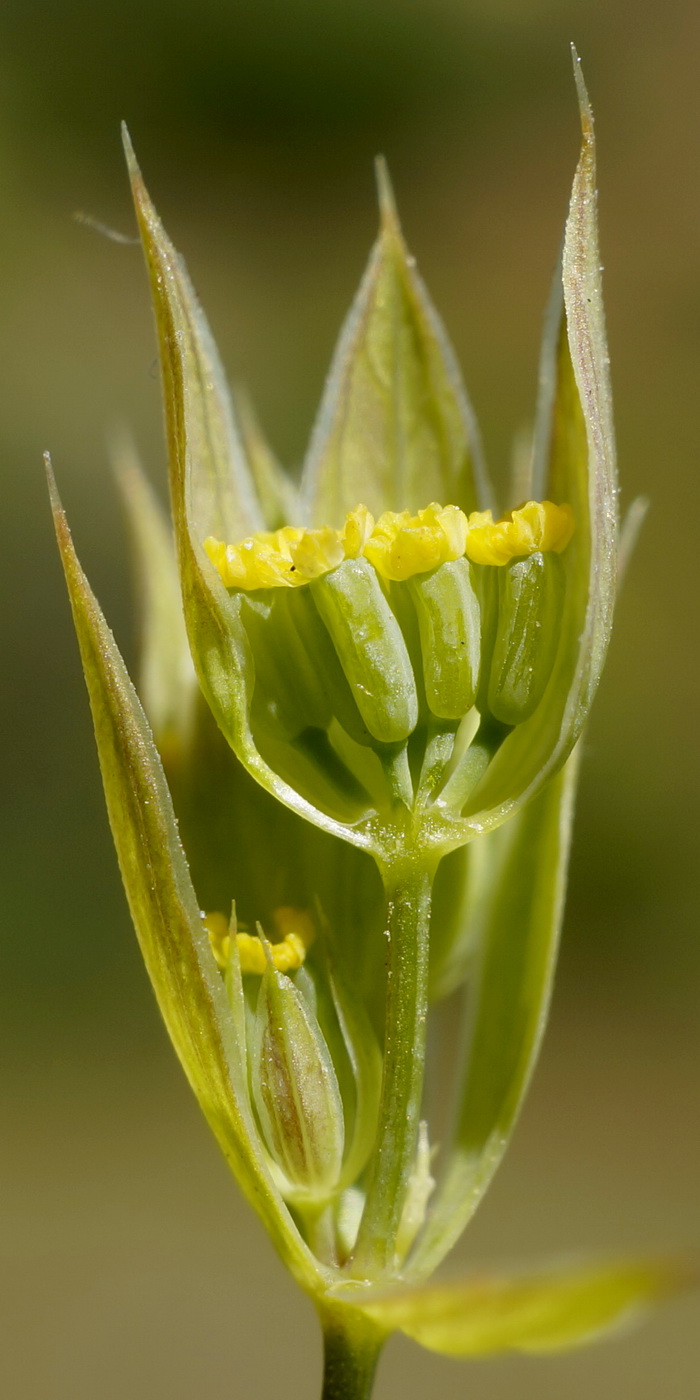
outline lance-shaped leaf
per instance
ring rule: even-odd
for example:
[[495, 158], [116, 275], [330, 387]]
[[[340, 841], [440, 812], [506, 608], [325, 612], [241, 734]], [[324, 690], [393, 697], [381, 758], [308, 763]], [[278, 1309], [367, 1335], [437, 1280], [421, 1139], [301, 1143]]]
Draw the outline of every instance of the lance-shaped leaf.
[[113, 638], [77, 560], [65, 518], [50, 474], [54, 518], [91, 706], [109, 818], [132, 918], [162, 1015], [176, 1051], [202, 1109], [242, 1189], [264, 1221], [286, 1263], [305, 1288], [318, 1292], [324, 1275], [299, 1236], [269, 1175], [248, 1101], [244, 1051], [205, 932], [178, 831], [161, 763], [145, 716]]
[[418, 510], [433, 500], [457, 505], [468, 511], [491, 504], [476, 425], [447, 336], [404, 244], [385, 167], [380, 160], [378, 168], [381, 214], [380, 232], [354, 304], [340, 336], [305, 465], [301, 489], [306, 513], [312, 524], [340, 526], [348, 512], [362, 501], [376, 516], [386, 510]]
[[567, 757], [582, 730], [600, 676], [610, 633], [616, 585], [617, 520], [615, 451], [597, 233], [595, 151], [592, 115], [576, 58], [583, 139], [565, 232], [562, 268], [563, 305], [557, 289], [548, 314], [540, 380], [540, 404], [535, 461], [539, 487], [548, 498], [573, 507], [575, 534], [561, 558], [566, 584], [559, 651], [546, 693], [532, 716], [514, 729], [501, 747], [465, 808], [466, 823], [481, 831], [501, 822], [517, 804], [527, 801]]
[[176, 765], [190, 741], [198, 687], [186, 635], [172, 530], [169, 521], [144, 473], [132, 442], [123, 435], [113, 442], [112, 452], [117, 478], [124, 502], [132, 541], [138, 596], [141, 632], [139, 694], [161, 756]]
[[[308, 820], [360, 847], [370, 846], [370, 836], [360, 827], [348, 827], [298, 793], [265, 761], [253, 738], [249, 719], [256, 670], [241, 615], [241, 596], [230, 597], [201, 546], [208, 534], [235, 541], [264, 525], [254, 501], [249, 477], [243, 478], [240, 462], [233, 489], [227, 471], [228, 456], [222, 448], [231, 419], [207, 325], [198, 307], [180, 259], [166, 235], [145, 188], [135, 157], [125, 132], [125, 147], [141, 236], [149, 272], [159, 343], [165, 405], [172, 509], [184, 610], [191, 651], [202, 690], [219, 725], [241, 762], [265, 789]], [[238, 511], [238, 525], [225, 522], [225, 514]]]
[[430, 1350], [456, 1357], [476, 1357], [502, 1352], [546, 1353], [566, 1350], [590, 1342], [639, 1319], [648, 1308], [697, 1282], [687, 1267], [665, 1260], [641, 1259], [574, 1267], [558, 1267], [518, 1276], [477, 1276], [464, 1282], [402, 1290], [365, 1304], [363, 1310], [384, 1329], [401, 1331]]
[[471, 910], [473, 926], [468, 935], [469, 946], [479, 950], [473, 981], [469, 986], [470, 1031], [464, 1051], [464, 1061], [453, 1138], [424, 1231], [409, 1262], [409, 1272], [424, 1276], [431, 1272], [456, 1242], [478, 1205], [504, 1153], [530, 1079], [546, 1023], [563, 908], [577, 759], [574, 754], [566, 766], [531, 803], [498, 830], [480, 839], [491, 847], [483, 864], [480, 897]]

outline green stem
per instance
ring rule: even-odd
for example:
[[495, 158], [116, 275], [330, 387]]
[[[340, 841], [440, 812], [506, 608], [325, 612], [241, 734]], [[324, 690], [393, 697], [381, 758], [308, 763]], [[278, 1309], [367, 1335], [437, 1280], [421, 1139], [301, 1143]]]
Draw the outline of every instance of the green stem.
[[387, 932], [389, 953], [383, 1076], [377, 1136], [370, 1164], [366, 1203], [351, 1271], [354, 1277], [376, 1278], [393, 1266], [396, 1242], [409, 1176], [414, 1163], [424, 1075], [427, 1011], [428, 939], [433, 868], [417, 851], [386, 872], [385, 878], [388, 912]]
[[345, 1308], [320, 1312], [324, 1335], [324, 1374], [321, 1400], [370, 1400], [378, 1360], [385, 1338], [383, 1333], [356, 1312]]

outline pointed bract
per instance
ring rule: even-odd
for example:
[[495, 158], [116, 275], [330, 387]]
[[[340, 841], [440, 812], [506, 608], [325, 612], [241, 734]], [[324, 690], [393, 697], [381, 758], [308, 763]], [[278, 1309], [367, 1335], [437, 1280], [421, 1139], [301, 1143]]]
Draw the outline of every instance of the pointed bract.
[[549, 308], [540, 378], [540, 403], [535, 451], [535, 484], [552, 501], [570, 504], [576, 524], [573, 538], [561, 558], [566, 584], [559, 653], [545, 696], [530, 719], [519, 725], [502, 745], [464, 811], [479, 831], [495, 826], [519, 805], [528, 800], [565, 760], [582, 731], [601, 673], [611, 631], [617, 572], [617, 476], [597, 230], [595, 150], [591, 112], [576, 59], [583, 139], [565, 232], [562, 263], [563, 304], [556, 288]]
[[[227, 384], [211, 332], [194, 292], [183, 261], [168, 239], [147, 195], [125, 126], [123, 139], [149, 271], [154, 287], [154, 306], [161, 349], [167, 346], [168, 354], [160, 353], [170, 440], [177, 431], [176, 414], [187, 419], [187, 450], [196, 460], [196, 471], [189, 472], [186, 485], [187, 507], [190, 522], [204, 538], [209, 533], [236, 540], [264, 526], [234, 415]], [[146, 225], [151, 237], [143, 236]]]
[[141, 633], [139, 694], [160, 753], [175, 763], [181, 761], [191, 735], [198, 686], [187, 640], [171, 524], [144, 473], [132, 442], [121, 433], [112, 443], [112, 456], [132, 540], [137, 585]]
[[464, 1052], [454, 1133], [424, 1231], [409, 1262], [409, 1269], [424, 1277], [434, 1269], [456, 1242], [473, 1214], [503, 1156], [534, 1068], [547, 1017], [563, 907], [578, 756], [573, 755], [566, 766], [531, 803], [497, 831], [481, 838], [491, 848], [483, 852], [479, 883], [469, 911], [471, 924], [462, 931], [475, 960], [469, 994], [471, 1034]]
[[380, 232], [355, 301], [342, 330], [329, 375], [304, 470], [301, 489], [304, 512], [311, 524], [341, 526], [347, 514], [361, 501], [374, 515], [386, 510], [416, 510], [434, 500], [459, 506], [468, 511], [490, 505], [489, 492], [476, 425], [447, 336], [404, 244], [384, 163], [378, 162], [381, 217]]
[[148, 724], [115, 643], [77, 559], [49, 466], [49, 478], [56, 529], [90, 701], [110, 823], [130, 910], [143, 955], [169, 1035], [202, 1110], [244, 1192], [263, 1219], [283, 1258], [304, 1288], [319, 1288], [322, 1271], [300, 1238], [265, 1166], [248, 1100], [244, 1054], [210, 947], [180, 841], [167, 784]]
[[[230, 409], [208, 331], [179, 258], [168, 239], [145, 188], [133, 151], [125, 138], [133, 194], [150, 280], [158, 332], [165, 405], [173, 520], [185, 616], [190, 646], [202, 690], [217, 722], [240, 761], [265, 789], [311, 822], [361, 847], [370, 844], [360, 829], [352, 831], [316, 807], [273, 770], [260, 753], [251, 733], [250, 718], [255, 672], [250, 646], [240, 615], [240, 597], [231, 599], [203, 549], [203, 540], [212, 533], [235, 539], [262, 527], [262, 519], [253, 494], [252, 482], [241, 459], [231, 476], [231, 452], [224, 450], [232, 435]], [[233, 513], [239, 525], [224, 526]]]

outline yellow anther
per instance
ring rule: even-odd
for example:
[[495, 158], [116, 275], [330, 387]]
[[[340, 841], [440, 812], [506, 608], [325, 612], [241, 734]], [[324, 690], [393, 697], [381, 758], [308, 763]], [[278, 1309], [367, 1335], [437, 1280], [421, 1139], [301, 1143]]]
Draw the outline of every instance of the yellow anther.
[[[282, 940], [268, 945], [274, 969], [281, 972], [293, 971], [301, 967], [306, 957], [306, 952], [315, 935], [315, 929], [311, 917], [306, 913], [290, 906], [281, 906], [274, 912], [273, 921]], [[225, 971], [229, 961], [231, 949], [231, 935], [229, 922], [221, 912], [211, 912], [202, 917], [217, 964], [221, 971]], [[262, 975], [267, 965], [265, 950], [261, 938], [241, 930], [234, 934], [242, 973]]]
[[537, 513], [538, 523], [536, 529], [533, 525], [537, 538], [536, 549], [561, 553], [571, 540], [575, 526], [573, 510], [569, 504], [557, 505], [547, 500], [541, 503], [530, 502], [519, 511], [514, 513], [524, 518], [529, 513]]
[[271, 949], [273, 964], [277, 971], [286, 972], [295, 970], [302, 965], [306, 957], [306, 947], [301, 937], [293, 932], [288, 934], [282, 942], [271, 945]]
[[[277, 971], [286, 972], [298, 969], [304, 962], [306, 955], [306, 948], [302, 939], [297, 933], [291, 932], [280, 942], [268, 945], [273, 966]], [[247, 933], [239, 932], [236, 938], [242, 973], [262, 975], [266, 969], [267, 961], [263, 944], [259, 937]]]
[[240, 932], [235, 936], [240, 960], [241, 973], [252, 974], [263, 975], [267, 966], [263, 944], [258, 936]]
[[408, 511], [400, 513], [386, 512], [380, 517], [371, 536], [365, 546], [364, 553], [380, 574], [391, 580], [402, 581], [416, 574], [429, 571], [442, 563], [461, 557], [464, 553], [467, 533], [467, 519], [457, 507], [449, 506], [443, 509], [438, 503], [432, 503], [413, 517]]
[[474, 512], [470, 515], [468, 523], [469, 527], [465, 549], [468, 558], [477, 564], [501, 565], [506, 564], [513, 556], [510, 544], [509, 521], [494, 523], [491, 510], [483, 512]]
[[282, 586], [297, 587], [335, 568], [345, 556], [339, 532], [328, 527], [312, 530], [289, 526], [274, 532], [265, 532], [247, 538], [238, 545], [226, 545], [209, 536], [204, 542], [204, 547], [226, 587], [249, 590]]
[[250, 590], [277, 587], [298, 587], [334, 569], [345, 560], [364, 555], [384, 578], [400, 582], [465, 555], [476, 564], [505, 565], [514, 557], [529, 555], [539, 550], [561, 552], [569, 542], [575, 526], [570, 506], [531, 501], [496, 523], [490, 511], [473, 513], [467, 518], [460, 508], [432, 503], [417, 514], [386, 512], [376, 521], [363, 504], [348, 514], [342, 531], [327, 527], [313, 529], [291, 526], [247, 538], [237, 545], [227, 545], [209, 536], [203, 546], [227, 588]]
[[502, 521], [494, 523], [490, 511], [472, 513], [469, 518], [466, 545], [466, 556], [476, 564], [505, 565], [513, 558], [531, 555], [538, 551], [562, 552], [570, 540], [574, 529], [573, 513], [569, 505], [560, 506], [548, 501], [539, 503], [531, 501]]

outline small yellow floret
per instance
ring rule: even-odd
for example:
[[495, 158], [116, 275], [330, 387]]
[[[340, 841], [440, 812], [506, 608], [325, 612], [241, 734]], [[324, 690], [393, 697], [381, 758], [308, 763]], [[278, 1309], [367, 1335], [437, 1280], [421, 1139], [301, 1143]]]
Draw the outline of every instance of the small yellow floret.
[[416, 574], [429, 571], [443, 563], [460, 557], [464, 554], [468, 520], [458, 508], [451, 506], [444, 508], [436, 503], [432, 503], [413, 517], [408, 511], [399, 513], [385, 512], [379, 519], [371, 536], [365, 546], [364, 553], [380, 574], [391, 580], [403, 581]]
[[502, 521], [494, 523], [490, 511], [472, 513], [469, 518], [466, 542], [466, 554], [474, 563], [499, 566], [506, 564], [516, 557], [530, 555], [538, 551], [562, 552], [571, 539], [574, 527], [573, 513], [569, 505], [560, 506], [548, 501], [539, 503], [531, 501]]
[[271, 945], [271, 949], [273, 964], [276, 970], [283, 972], [295, 970], [302, 966], [306, 957], [306, 947], [302, 939], [298, 934], [291, 932], [279, 943]]
[[339, 532], [328, 527], [312, 530], [286, 525], [278, 531], [261, 533], [247, 538], [238, 545], [226, 545], [209, 536], [204, 542], [204, 547], [226, 587], [249, 590], [282, 586], [297, 587], [335, 568], [345, 557]]
[[[314, 936], [314, 926], [308, 914], [288, 906], [283, 906], [275, 911], [273, 918], [276, 928], [283, 936], [280, 942], [268, 944], [273, 966], [277, 971], [285, 972], [293, 971], [301, 967], [306, 957], [306, 951]], [[231, 949], [231, 935], [228, 921], [222, 913], [213, 912], [205, 915], [203, 920], [218, 967], [225, 973], [229, 960]], [[266, 953], [261, 938], [243, 931], [234, 934], [242, 973], [262, 975], [267, 967]]]
[[[281, 942], [268, 945], [273, 966], [277, 971], [287, 972], [299, 969], [305, 960], [306, 948], [303, 940], [296, 932], [289, 932]], [[258, 936], [241, 932], [236, 935], [236, 939], [242, 973], [262, 975], [266, 971], [267, 961], [264, 945]]]

